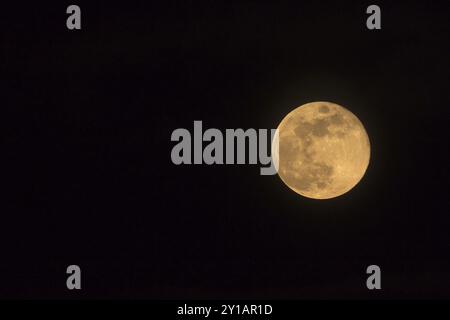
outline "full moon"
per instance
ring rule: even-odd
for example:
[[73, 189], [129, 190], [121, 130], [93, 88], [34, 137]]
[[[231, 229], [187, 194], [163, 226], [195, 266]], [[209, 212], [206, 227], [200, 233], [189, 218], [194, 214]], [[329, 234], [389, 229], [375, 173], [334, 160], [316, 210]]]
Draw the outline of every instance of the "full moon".
[[278, 174], [281, 179], [290, 189], [303, 196], [315, 199], [327, 199], [339, 196], [349, 191], [362, 179], [368, 166], [370, 157], [370, 142], [363, 125], [353, 113], [341, 106], [330, 102], [313, 102], [302, 105], [290, 112], [279, 124], [272, 148], [272, 153], [274, 157], [274, 161], [278, 167]]

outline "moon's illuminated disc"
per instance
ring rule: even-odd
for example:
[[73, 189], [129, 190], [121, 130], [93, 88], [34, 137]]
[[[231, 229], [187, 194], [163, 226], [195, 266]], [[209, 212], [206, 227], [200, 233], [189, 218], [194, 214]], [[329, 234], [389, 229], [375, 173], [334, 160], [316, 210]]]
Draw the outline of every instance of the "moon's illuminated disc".
[[328, 102], [312, 102], [301, 106], [290, 112], [279, 124], [273, 147], [274, 162], [278, 165], [278, 174], [284, 183], [295, 192], [306, 197], [317, 199], [327, 199], [339, 196], [349, 191], [361, 180], [368, 166], [370, 157], [370, 145], [368, 136], [362, 124], [356, 116], [348, 110], [336, 104]]

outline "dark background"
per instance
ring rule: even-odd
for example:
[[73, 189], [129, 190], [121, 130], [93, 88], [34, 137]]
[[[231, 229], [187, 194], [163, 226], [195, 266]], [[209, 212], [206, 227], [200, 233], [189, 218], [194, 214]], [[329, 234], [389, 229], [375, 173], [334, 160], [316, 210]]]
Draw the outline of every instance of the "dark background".
[[[382, 30], [371, 31], [366, 28], [366, 9], [372, 2], [351, 3], [314, 1], [285, 3], [257, 1], [167, 1], [77, 2], [82, 11], [82, 31], [69, 31], [66, 27], [66, 9], [72, 2], [1, 5], [1, 120], [3, 133], [0, 226], [0, 296], [6, 298], [313, 298], [450, 298], [450, 239], [448, 147], [449, 93], [449, 9], [445, 1], [376, 2], [382, 9]], [[371, 163], [362, 181], [350, 192], [332, 200], [320, 201], [300, 197], [285, 186], [278, 176], [260, 176], [258, 165], [210, 166], [175, 166], [170, 159], [172, 130], [179, 128], [193, 129], [193, 120], [202, 120], [205, 128], [275, 128], [286, 114], [303, 103], [321, 100], [331, 101], [349, 108], [363, 122], [371, 140]], [[82, 291], [66, 290], [66, 266], [77, 263], [82, 269]], [[365, 285], [367, 265], [378, 264], [382, 271], [382, 291], [368, 291]]]

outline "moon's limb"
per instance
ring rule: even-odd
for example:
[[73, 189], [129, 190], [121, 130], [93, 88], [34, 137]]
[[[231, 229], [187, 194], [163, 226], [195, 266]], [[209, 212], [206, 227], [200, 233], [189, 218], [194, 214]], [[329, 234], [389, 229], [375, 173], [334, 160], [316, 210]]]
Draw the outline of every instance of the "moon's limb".
[[362, 124], [356, 116], [346, 109], [336, 104], [328, 102], [312, 102], [296, 108], [285, 117], [278, 126], [278, 152], [277, 156], [278, 168], [278, 173], [283, 182], [298, 194], [311, 198], [320, 199], [326, 199], [336, 197], [349, 191], [361, 180], [368, 166], [370, 157], [370, 145], [368, 136]]

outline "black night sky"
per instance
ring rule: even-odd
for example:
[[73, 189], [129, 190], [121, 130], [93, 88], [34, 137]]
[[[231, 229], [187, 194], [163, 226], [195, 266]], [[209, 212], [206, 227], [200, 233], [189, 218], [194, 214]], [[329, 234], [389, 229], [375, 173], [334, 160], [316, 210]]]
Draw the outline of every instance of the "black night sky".
[[[278, 1], [131, 1], [111, 2], [77, 1], [82, 11], [82, 30], [70, 32], [66, 27], [66, 9], [71, 3], [2, 4], [0, 53], [2, 146], [2, 202], [0, 220], [0, 298], [147, 298], [151, 299], [194, 298], [450, 298], [449, 134], [450, 10], [446, 1], [375, 2], [382, 8], [382, 30], [367, 30], [365, 9], [373, 2], [350, 3], [321, 1], [294, 1], [282, 4]], [[202, 120], [205, 128], [276, 128], [281, 119], [294, 108], [310, 101], [331, 101], [349, 108], [364, 124], [371, 142], [371, 162], [364, 178], [351, 192], [331, 200], [319, 201], [300, 197], [285, 186], [278, 176], [259, 176], [259, 165], [175, 166], [171, 161], [171, 132], [178, 127], [193, 130], [193, 120]], [[66, 266], [73, 264], [81, 266], [83, 289], [78, 293], [66, 289]], [[366, 266], [374, 264], [382, 267], [382, 291], [366, 290]]]

